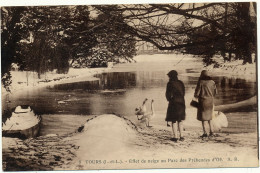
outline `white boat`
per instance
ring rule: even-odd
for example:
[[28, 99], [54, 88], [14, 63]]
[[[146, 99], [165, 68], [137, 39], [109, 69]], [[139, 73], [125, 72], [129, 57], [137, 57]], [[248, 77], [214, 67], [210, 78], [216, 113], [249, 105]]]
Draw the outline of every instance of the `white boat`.
[[9, 137], [16, 137], [24, 139], [29, 138], [36, 137], [39, 133], [40, 128], [41, 116], [35, 114], [31, 107], [27, 105], [20, 105], [22, 106], [17, 106], [13, 112], [12, 113], [11, 117], [6, 120], [2, 125], [2, 136]]

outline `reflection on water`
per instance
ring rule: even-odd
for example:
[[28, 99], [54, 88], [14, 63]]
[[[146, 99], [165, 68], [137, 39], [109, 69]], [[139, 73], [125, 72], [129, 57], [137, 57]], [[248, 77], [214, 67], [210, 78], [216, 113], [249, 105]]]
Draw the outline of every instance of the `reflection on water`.
[[[165, 97], [165, 87], [168, 81], [167, 72], [169, 71], [140, 71], [136, 72], [121, 72], [105, 73], [96, 75], [100, 80], [60, 84], [47, 88], [36, 90], [32, 90], [26, 93], [21, 93], [13, 98], [11, 103], [9, 103], [9, 107], [14, 107], [21, 104], [28, 104], [34, 107], [37, 112], [41, 114], [68, 113], [71, 114], [80, 114], [84, 115], [95, 114], [114, 113], [121, 114], [126, 116], [133, 113], [134, 108], [146, 98], [154, 98], [157, 102], [157, 110], [165, 110], [167, 105]], [[255, 95], [256, 93], [256, 83], [247, 81], [242, 79], [229, 78], [225, 77], [213, 77], [213, 80], [217, 83], [218, 94], [215, 101], [216, 105], [233, 103], [247, 99]], [[186, 100], [191, 98], [198, 80], [198, 77], [179, 74], [179, 79], [184, 82], [186, 91]], [[3, 102], [4, 109], [8, 105], [4, 102]]]
[[137, 84], [136, 80], [136, 76], [135, 73], [127, 72], [116, 72], [112, 73], [105, 73], [96, 75], [94, 76], [100, 78], [100, 89], [123, 89], [131, 87], [135, 87]]
[[216, 104], [219, 105], [231, 103], [233, 103], [244, 100], [248, 99], [253, 96], [256, 95], [256, 82], [250, 82], [243, 79], [234, 78], [220, 77], [216, 78], [216, 77], [212, 79], [217, 83], [218, 89], [217, 101]]
[[136, 77], [135, 73], [125, 72], [116, 72], [112, 73], [105, 73], [96, 75], [94, 76], [100, 78], [100, 80], [89, 81], [85, 81], [70, 83], [66, 83], [62, 84], [54, 85], [54, 87], [49, 87], [50, 89], [59, 90], [63, 90], [68, 91], [73, 90], [90, 91], [106, 89], [123, 89], [128, 87], [131, 86], [135, 87], [136, 85]]
[[[100, 84], [99, 80], [94, 80], [92, 81], [85, 81], [70, 83], [66, 83], [58, 85], [54, 85], [53, 89], [58, 90], [63, 90], [67, 91], [74, 90], [74, 91], [79, 90], [91, 90], [89, 91], [93, 90], [100, 89]], [[51, 89], [53, 88], [51, 87], [47, 87]]]
[[[95, 77], [99, 78], [99, 80], [60, 84], [45, 88], [26, 91], [10, 97], [11, 102], [7, 103], [4, 97], [2, 103], [3, 111], [18, 105], [27, 104], [32, 106], [36, 113], [41, 114], [56, 114], [93, 115], [112, 113], [127, 116], [134, 116], [134, 109], [141, 104], [144, 98], [153, 99], [155, 100], [155, 110], [158, 112], [165, 112], [168, 104], [165, 98], [165, 90], [168, 79], [167, 74], [169, 70], [162, 70], [160, 71], [144, 71], [122, 72], [116, 72], [97, 74]], [[256, 95], [256, 82], [252, 82], [241, 79], [222, 77], [213, 77], [213, 80], [217, 83], [218, 94], [215, 101], [216, 105], [233, 103], [244, 100]], [[186, 93], [185, 98], [187, 107], [193, 96], [198, 79], [199, 72], [196, 77], [194, 75], [195, 71], [191, 69], [179, 74], [179, 79], [184, 82]], [[52, 119], [49, 117], [48, 121]]]

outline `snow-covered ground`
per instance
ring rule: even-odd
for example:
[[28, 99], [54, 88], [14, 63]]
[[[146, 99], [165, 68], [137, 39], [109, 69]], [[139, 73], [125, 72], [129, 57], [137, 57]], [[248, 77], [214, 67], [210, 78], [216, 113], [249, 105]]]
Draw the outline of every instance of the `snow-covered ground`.
[[[185, 141], [175, 143], [170, 140], [170, 131], [155, 127], [139, 129], [139, 134], [130, 122], [114, 115], [101, 115], [85, 123], [83, 131], [67, 139], [68, 140], [73, 140], [79, 148], [73, 161], [69, 164], [57, 169], [62, 170], [111, 169], [129, 169], [152, 168], [179, 168], [234, 167], [249, 167], [258, 165], [256, 144], [257, 146], [256, 133], [240, 134], [221, 134], [217, 137], [203, 141], [202, 139], [198, 138], [199, 134], [194, 131], [184, 131]], [[228, 162], [229, 158], [233, 160]], [[234, 158], [239, 159], [234, 161]], [[182, 159], [187, 161], [180, 161]]]
[[228, 62], [218, 61], [219, 66], [218, 68], [214, 68], [214, 65], [211, 65], [205, 68], [213, 74], [216, 75], [225, 75], [229, 77], [231, 76], [233, 77], [237, 77], [242, 78], [253, 81], [256, 81], [256, 63], [251, 64], [247, 63], [248, 64], [243, 64], [243, 60], [234, 60], [236, 61]]
[[[171, 127], [154, 125], [150, 128], [144, 127], [137, 127], [128, 119], [111, 114], [105, 114], [90, 118], [85, 123], [77, 132], [61, 136], [57, 135], [51, 135], [23, 141], [16, 139], [2, 138], [4, 155], [9, 152], [9, 157], [14, 159], [13, 164], [25, 163], [20, 166], [26, 170], [28, 163], [32, 157], [34, 161], [31, 166], [36, 170], [49, 170], [50, 164], [49, 160], [43, 161], [43, 156], [52, 160], [51, 170], [78, 170], [101, 169], [131, 169], [154, 168], [192, 168], [225, 167], [254, 167], [258, 166], [258, 153], [257, 132], [241, 133], [217, 133], [216, 137], [206, 139], [202, 140], [199, 136], [201, 135], [201, 131], [197, 130], [192, 130], [191, 126], [187, 124], [183, 133], [185, 140], [176, 142], [171, 141]], [[72, 146], [77, 149], [72, 151], [73, 158], [68, 155], [67, 150], [71, 150]], [[63, 151], [57, 148], [66, 147], [67, 142], [73, 144]], [[53, 155], [60, 156], [57, 161], [53, 162]], [[11, 153], [16, 148], [20, 149], [19, 153]], [[243, 113], [255, 116], [257, 113]], [[6, 162], [10, 165], [12, 163]]]

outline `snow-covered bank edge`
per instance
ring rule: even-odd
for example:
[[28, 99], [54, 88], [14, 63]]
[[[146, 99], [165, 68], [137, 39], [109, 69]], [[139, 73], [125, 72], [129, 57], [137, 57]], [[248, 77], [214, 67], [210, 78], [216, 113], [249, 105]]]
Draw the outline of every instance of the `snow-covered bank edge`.
[[107, 72], [112, 68], [81, 68], [77, 69], [73, 68], [70, 68], [69, 72], [66, 74], [58, 74], [54, 71], [52, 72], [48, 72], [42, 75], [40, 79], [38, 79], [37, 73], [33, 72], [19, 71], [13, 71], [11, 72], [12, 78], [12, 83], [10, 87], [11, 92], [7, 92], [5, 88], [4, 89], [2, 84], [1, 89], [2, 98], [8, 94], [15, 94], [18, 92], [20, 92], [34, 88], [39, 88], [53, 85], [63, 83], [74, 82], [78, 82], [84, 80], [84, 81], [99, 80], [93, 76], [96, 74], [103, 73], [103, 72]]
[[202, 59], [199, 55], [181, 54], [155, 54], [151, 55], [139, 55], [133, 58], [138, 62], [151, 62], [158, 61], [158, 58], [162, 59], [166, 61], [171, 61], [171, 59], [175, 59], [177, 63], [173, 66], [173, 70], [183, 70], [178, 68], [179, 64], [181, 69], [182, 68], [186, 66], [183, 64], [183, 60], [192, 61], [193, 63], [191, 68], [201, 68], [201, 70], [208, 70], [210, 75], [213, 76], [222, 76], [238, 78], [247, 80], [255, 82], [257, 79], [256, 80], [257, 68], [257, 63], [248, 64], [243, 64], [243, 60], [234, 60], [230, 62], [226, 61], [226, 62], [220, 57], [216, 55], [213, 59], [215, 63], [206, 67], [203, 63]]
[[215, 66], [217, 65], [211, 65], [204, 68], [204, 69], [209, 71], [212, 74], [210, 75], [219, 76], [233, 77], [247, 80], [255, 82], [257, 79], [257, 75], [256, 77], [257, 71], [257, 65], [256, 63], [248, 64], [249, 63], [245, 64], [244, 65], [242, 60], [234, 60], [236, 61], [228, 62], [219, 61], [217, 67]]

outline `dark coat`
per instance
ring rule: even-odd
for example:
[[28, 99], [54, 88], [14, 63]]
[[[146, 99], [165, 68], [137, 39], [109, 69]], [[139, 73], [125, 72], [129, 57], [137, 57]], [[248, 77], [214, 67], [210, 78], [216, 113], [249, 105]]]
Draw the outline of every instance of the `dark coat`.
[[199, 80], [199, 81], [196, 88], [194, 96], [197, 98], [198, 98], [199, 104], [197, 114], [197, 119], [201, 121], [207, 121], [212, 119], [212, 117], [214, 109], [214, 96], [216, 95], [217, 91], [215, 82], [213, 80], [207, 79], [209, 80]]
[[167, 85], [166, 92], [166, 98], [168, 101], [169, 102], [167, 112], [166, 119], [164, 120], [173, 122], [178, 121], [185, 120], [185, 101], [184, 97], [185, 93], [185, 88], [183, 82], [179, 80], [170, 80]]

